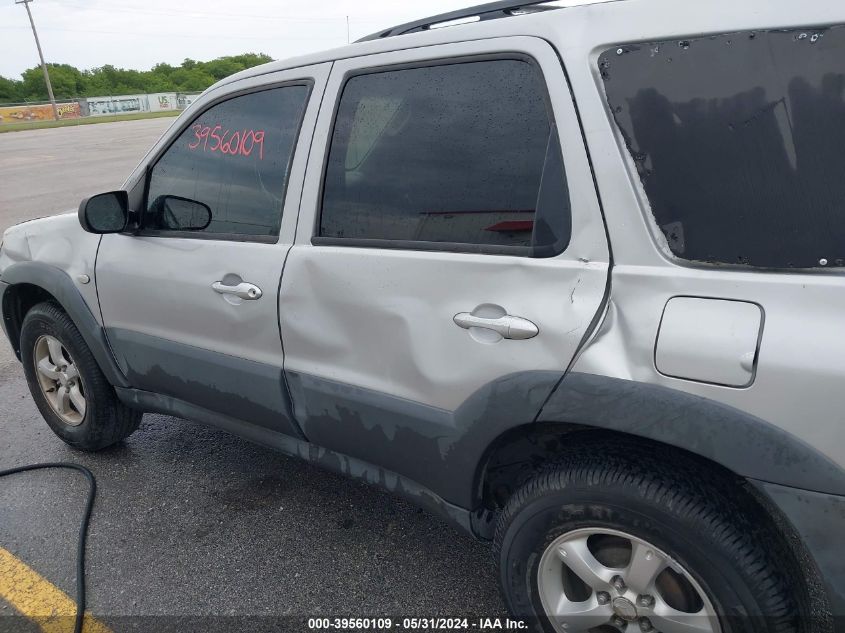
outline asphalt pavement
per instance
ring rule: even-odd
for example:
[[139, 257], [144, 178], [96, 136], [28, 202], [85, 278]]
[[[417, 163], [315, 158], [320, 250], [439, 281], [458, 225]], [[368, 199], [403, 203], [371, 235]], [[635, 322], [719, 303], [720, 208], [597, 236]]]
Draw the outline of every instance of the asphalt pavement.
[[[0, 344], [0, 469], [37, 462], [70, 461], [88, 466], [96, 475], [99, 489], [91, 526], [87, 558], [89, 610], [113, 630], [188, 630], [192, 621], [207, 629], [259, 629], [254, 623], [291, 615], [294, 629], [305, 630], [306, 616], [375, 617], [479, 615], [504, 616], [489, 548], [405, 502], [379, 490], [262, 448], [213, 428], [160, 415], [146, 415], [140, 429], [122, 444], [92, 455], [70, 449], [52, 434], [32, 403], [21, 369], [4, 338]], [[0, 230], [24, 220], [73, 208], [83, 196], [116, 188], [172, 120], [147, 120], [0, 134]], [[0, 545], [69, 595], [74, 593], [74, 555], [86, 488], [83, 478], [72, 472], [39, 472], [0, 479]], [[0, 600], [0, 630], [37, 630], [21, 619], [4, 617], [14, 610]]]

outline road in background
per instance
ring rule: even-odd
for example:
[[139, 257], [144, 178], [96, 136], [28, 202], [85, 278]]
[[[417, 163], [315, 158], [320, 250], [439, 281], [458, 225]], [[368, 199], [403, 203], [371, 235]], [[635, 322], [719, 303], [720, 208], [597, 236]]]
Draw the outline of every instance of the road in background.
[[[0, 133], [0, 235], [8, 228], [23, 221], [75, 210], [84, 197], [119, 188], [144, 155], [175, 119], [163, 118], [52, 129]], [[0, 369], [13, 360], [11, 351], [4, 337], [0, 336]]]
[[174, 122], [173, 118], [166, 117], [153, 119], [52, 129], [11, 132], [0, 135], [0, 233], [16, 223], [77, 208], [81, 199], [89, 195], [118, 188], [159, 136]]
[[[42, 420], [29, 395], [21, 369], [4, 338], [0, 345], [0, 469], [36, 462], [72, 460], [93, 469], [99, 484], [88, 549], [89, 609], [117, 631], [179, 628], [169, 616], [245, 616], [312, 615], [363, 616], [504, 615], [488, 548], [408, 504], [378, 490], [259, 447], [215, 429], [159, 415], [146, 415], [141, 429], [122, 444], [94, 455], [74, 451], [57, 439]], [[172, 119], [149, 120], [0, 134], [0, 231], [18, 222], [72, 208], [86, 195], [117, 188]], [[86, 486], [80, 476], [70, 472], [38, 472], [0, 480], [0, 544], [72, 597], [74, 589], [74, 552]], [[0, 603], [0, 631], [9, 607]]]

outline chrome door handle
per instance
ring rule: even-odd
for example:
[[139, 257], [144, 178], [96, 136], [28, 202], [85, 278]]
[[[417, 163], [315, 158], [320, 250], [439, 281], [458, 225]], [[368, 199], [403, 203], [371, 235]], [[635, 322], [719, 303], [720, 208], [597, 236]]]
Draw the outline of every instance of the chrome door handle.
[[514, 340], [523, 340], [530, 339], [538, 335], [539, 329], [533, 322], [520, 317], [508, 315], [496, 318], [487, 318], [475, 316], [470, 313], [465, 312], [457, 314], [453, 318], [454, 322], [461, 328], [468, 329], [475, 327], [495, 331], [504, 338]]
[[224, 284], [219, 281], [212, 284], [213, 290], [220, 294], [226, 294], [235, 296], [245, 300], [256, 300], [262, 297], [262, 290], [257, 286], [251, 283], [243, 282], [233, 286]]

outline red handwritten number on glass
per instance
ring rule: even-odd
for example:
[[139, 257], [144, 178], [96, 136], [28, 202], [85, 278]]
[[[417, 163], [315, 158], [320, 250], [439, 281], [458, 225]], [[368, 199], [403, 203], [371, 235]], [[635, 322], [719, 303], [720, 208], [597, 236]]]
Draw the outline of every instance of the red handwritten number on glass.
[[[193, 151], [200, 149], [204, 152], [219, 152], [224, 155], [249, 157], [257, 147], [259, 161], [264, 159], [263, 145], [266, 131], [249, 129], [237, 130], [224, 130], [221, 135], [219, 131], [223, 129], [219, 124], [212, 127], [199, 123], [191, 126], [196, 140], [188, 144], [188, 148]], [[209, 138], [213, 141], [209, 145]]]

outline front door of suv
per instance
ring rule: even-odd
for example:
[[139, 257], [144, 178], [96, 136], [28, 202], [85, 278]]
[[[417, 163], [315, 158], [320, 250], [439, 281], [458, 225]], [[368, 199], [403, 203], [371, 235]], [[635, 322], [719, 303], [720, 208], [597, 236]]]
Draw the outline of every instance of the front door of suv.
[[[140, 230], [134, 235], [107, 235], [102, 240], [96, 266], [96, 277], [104, 324], [118, 362], [135, 388], [176, 399], [208, 411], [289, 434], [301, 435], [289, 414], [289, 402], [282, 374], [283, 352], [278, 325], [278, 289], [285, 259], [293, 239], [308, 147], [330, 64], [326, 64], [247, 79], [204, 96], [195, 116], [155, 151], [149, 166]], [[180, 222], [191, 217], [188, 200], [203, 203], [211, 210], [211, 223], [201, 230], [185, 228]]]
[[532, 421], [543, 401], [572, 360], [603, 303], [609, 267], [608, 246], [584, 144], [563, 69], [551, 45], [538, 38], [509, 37], [391, 52], [335, 62], [330, 79], [318, 120], [295, 243], [290, 251], [280, 293], [282, 333], [286, 351], [285, 367], [296, 414], [309, 440], [403, 475], [464, 505], [470, 492], [455, 482], [455, 460], [472, 461], [472, 434], [480, 431], [488, 442], [508, 424]]

